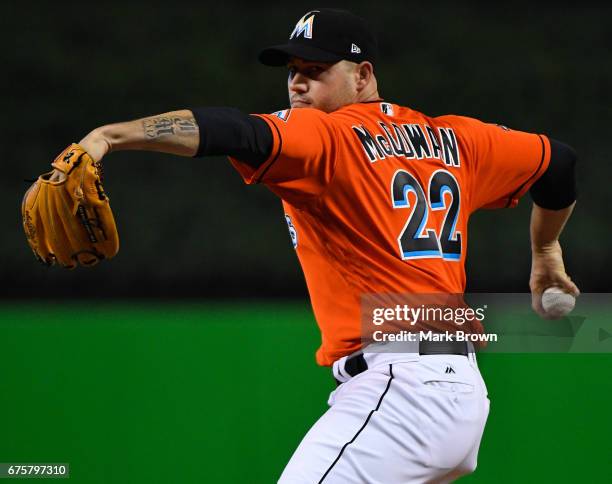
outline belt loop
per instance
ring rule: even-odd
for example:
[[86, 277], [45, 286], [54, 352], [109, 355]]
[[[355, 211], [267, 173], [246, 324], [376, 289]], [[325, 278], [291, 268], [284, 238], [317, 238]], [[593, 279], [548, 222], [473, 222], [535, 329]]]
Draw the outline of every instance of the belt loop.
[[475, 348], [472, 342], [467, 342], [468, 358], [469, 361], [474, 368], [478, 370], [478, 366], [476, 358]]
[[349, 380], [350, 376], [345, 375], [343, 371], [345, 362], [346, 362], [347, 356], [345, 356], [333, 362], [332, 369], [333, 375], [337, 382], [343, 383]]

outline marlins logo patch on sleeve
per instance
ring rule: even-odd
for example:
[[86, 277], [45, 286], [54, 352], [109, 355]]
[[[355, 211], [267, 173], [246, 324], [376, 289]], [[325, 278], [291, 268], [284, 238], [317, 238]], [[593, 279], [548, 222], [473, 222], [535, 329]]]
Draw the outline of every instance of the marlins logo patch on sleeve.
[[287, 109], [285, 110], [277, 111], [272, 113], [272, 115], [276, 116], [280, 119], [286, 122], [288, 119], [290, 115], [291, 109]]

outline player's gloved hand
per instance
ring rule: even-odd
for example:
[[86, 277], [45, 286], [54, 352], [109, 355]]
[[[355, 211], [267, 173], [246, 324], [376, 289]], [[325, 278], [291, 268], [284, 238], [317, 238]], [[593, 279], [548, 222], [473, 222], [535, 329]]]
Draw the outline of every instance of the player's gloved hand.
[[542, 294], [544, 290], [555, 285], [565, 292], [577, 296], [581, 293], [578, 288], [567, 274], [565, 270], [560, 243], [556, 241], [544, 247], [532, 250], [532, 264], [530, 282], [530, 288], [532, 296], [532, 308], [537, 314], [546, 319], [551, 319], [544, 310], [542, 306]]
[[42, 174], [28, 190], [24, 196], [22, 204], [23, 225], [28, 242], [38, 260], [46, 265], [59, 264], [66, 268], [73, 268], [80, 264], [86, 266], [94, 265], [102, 259], [112, 257], [117, 253], [119, 246], [118, 234], [108, 198], [103, 188], [101, 164], [93, 160], [89, 154], [80, 145], [71, 144], [51, 163], [55, 171]]
[[[78, 146], [87, 153], [94, 163], [100, 162], [105, 155], [110, 151], [110, 144], [107, 139], [103, 136], [102, 131], [98, 129], [91, 132], [78, 143]], [[62, 179], [63, 172], [55, 168], [49, 178], [49, 181], [54, 182], [58, 181]]]

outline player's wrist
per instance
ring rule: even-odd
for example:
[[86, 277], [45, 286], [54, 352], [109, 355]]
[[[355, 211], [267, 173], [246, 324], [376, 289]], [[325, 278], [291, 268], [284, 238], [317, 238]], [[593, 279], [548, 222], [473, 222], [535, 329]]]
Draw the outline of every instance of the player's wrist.
[[99, 161], [107, 154], [113, 150], [111, 138], [108, 134], [106, 125], [93, 130], [81, 140], [78, 144], [91, 156], [94, 161]]
[[561, 253], [561, 245], [558, 239], [545, 242], [531, 242], [531, 255], [535, 257], [544, 256], [548, 256], [554, 254]]

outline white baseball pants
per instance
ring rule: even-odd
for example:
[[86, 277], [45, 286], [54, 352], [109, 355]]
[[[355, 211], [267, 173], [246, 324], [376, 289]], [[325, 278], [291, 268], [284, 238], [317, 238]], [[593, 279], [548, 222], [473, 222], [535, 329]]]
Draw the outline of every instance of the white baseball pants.
[[319, 419], [306, 435], [293, 455], [278, 481], [282, 484], [370, 484], [437, 483], [451, 482], [461, 476], [473, 472], [476, 467], [478, 450], [489, 411], [489, 401], [485, 384], [477, 367], [475, 355], [420, 355], [416, 353], [364, 353], [369, 369], [349, 379], [342, 370], [343, 358], [334, 363], [334, 374], [341, 380], [347, 380], [331, 393], [328, 402], [331, 408]]

